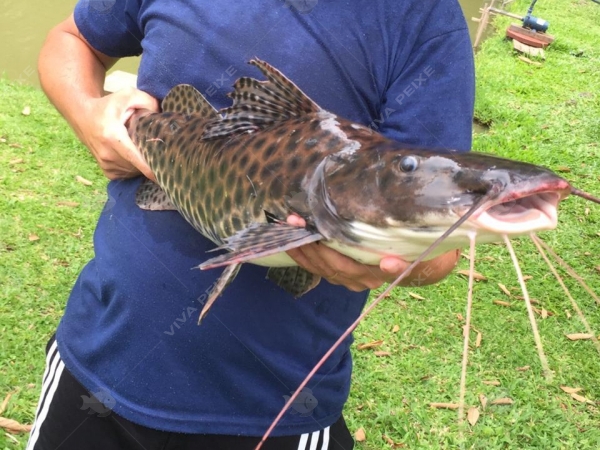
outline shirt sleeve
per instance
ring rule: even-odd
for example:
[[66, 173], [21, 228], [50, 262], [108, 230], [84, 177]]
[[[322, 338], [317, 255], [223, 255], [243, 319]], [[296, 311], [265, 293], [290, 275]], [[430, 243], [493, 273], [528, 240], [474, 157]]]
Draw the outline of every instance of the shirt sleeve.
[[119, 57], [136, 56], [142, 53], [142, 40], [143, 34], [138, 19], [142, 0], [79, 0], [75, 7], [74, 14], [75, 22], [79, 30], [93, 48], [111, 57]]
[[416, 46], [397, 77], [393, 80], [387, 91], [382, 105], [380, 118], [374, 122], [377, 129], [388, 137], [407, 144], [421, 147], [453, 149], [465, 151], [470, 149], [472, 141], [472, 125], [475, 89], [473, 55], [469, 35], [466, 28], [452, 31], [430, 38]]

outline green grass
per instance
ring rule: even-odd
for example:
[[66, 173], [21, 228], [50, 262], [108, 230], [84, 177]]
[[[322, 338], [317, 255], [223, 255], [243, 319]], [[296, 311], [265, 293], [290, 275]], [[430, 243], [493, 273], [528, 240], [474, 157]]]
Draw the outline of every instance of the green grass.
[[[462, 342], [460, 314], [464, 316], [467, 280], [455, 274], [433, 287], [410, 289], [426, 299], [421, 301], [408, 296], [409, 289], [398, 289], [354, 333], [358, 344], [383, 339], [380, 349], [392, 355], [378, 358], [372, 350], [355, 350], [355, 369], [351, 397], [345, 412], [350, 429], [365, 428], [367, 440], [357, 445], [358, 450], [390, 449], [383, 436], [412, 449], [462, 448], [483, 449], [600, 449], [600, 378], [600, 358], [590, 341], [570, 342], [564, 334], [585, 331], [566, 298], [529, 241], [515, 242], [524, 273], [534, 277], [528, 283], [531, 296], [556, 315], [538, 321], [542, 338], [555, 378], [550, 384], [544, 381], [523, 303], [502, 293], [497, 284], [502, 283], [512, 290], [518, 287], [507, 251], [501, 246], [479, 247], [477, 270], [489, 278], [476, 284], [472, 325], [483, 334], [481, 348], [474, 347], [475, 331], [472, 336], [467, 383], [467, 405], [479, 405], [478, 395], [484, 394], [490, 401], [507, 396], [515, 402], [509, 406], [486, 406], [475, 426], [457, 424], [456, 411], [432, 409], [430, 402], [458, 402]], [[97, 166], [60, 117], [37, 90], [0, 79], [0, 333], [0, 397], [15, 392], [3, 415], [27, 424], [33, 420], [44, 362], [43, 347], [60, 319], [66, 298], [81, 268], [92, 255], [92, 233], [106, 195], [104, 190], [106, 182]], [[545, 165], [558, 170], [570, 169], [562, 174], [580, 188], [600, 195], [600, 76], [596, 73], [600, 63], [600, 6], [588, 1], [573, 2], [546, 0], [536, 6], [536, 14], [550, 21], [556, 41], [548, 50], [540, 68], [518, 60], [510, 43], [500, 36], [487, 39], [477, 57], [477, 119], [491, 125], [488, 133], [476, 135], [474, 149]], [[562, 204], [559, 229], [543, 236], [598, 292], [600, 285], [600, 208], [575, 197]], [[593, 301], [572, 281], [568, 282], [594, 329], [600, 329], [600, 319]], [[559, 389], [560, 384], [584, 389], [580, 393], [593, 401], [593, 405], [580, 403]], [[26, 436], [17, 436], [18, 444], [0, 432], [0, 449], [24, 448]], [[494, 298], [512, 302], [510, 309], [492, 304]], [[77, 174], [94, 183], [88, 187], [74, 180]], [[513, 6], [513, 11], [526, 11], [525, 1]], [[30, 116], [20, 114], [26, 104], [32, 108]], [[499, 387], [483, 384], [488, 380], [499, 380]], [[496, 24], [501, 31], [508, 22], [500, 19]], [[515, 370], [530, 365], [529, 371]]]

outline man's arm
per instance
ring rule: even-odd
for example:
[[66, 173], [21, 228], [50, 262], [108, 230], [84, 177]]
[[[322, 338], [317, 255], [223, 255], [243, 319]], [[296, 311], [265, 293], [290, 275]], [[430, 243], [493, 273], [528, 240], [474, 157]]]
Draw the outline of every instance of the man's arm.
[[142, 174], [153, 179], [151, 171], [130, 139], [126, 129], [125, 124], [135, 109], [147, 109], [158, 111], [159, 107], [156, 99], [137, 89], [127, 89], [104, 97], [103, 86], [106, 72], [117, 60], [99, 52], [89, 45], [78, 29], [72, 14], [71, 16], [51, 30], [43, 46], [39, 57], [38, 68], [41, 85], [47, 96], [75, 131], [78, 137], [90, 150], [108, 179], [126, 178]]

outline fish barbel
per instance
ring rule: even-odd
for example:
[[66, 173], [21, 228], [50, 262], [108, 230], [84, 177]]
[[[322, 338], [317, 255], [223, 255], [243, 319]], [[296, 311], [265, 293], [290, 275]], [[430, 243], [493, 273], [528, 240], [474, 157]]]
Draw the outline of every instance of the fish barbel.
[[[227, 266], [203, 309], [201, 319], [215, 300], [236, 275], [242, 263], [249, 262], [270, 267], [267, 277], [296, 298], [315, 287], [321, 278], [297, 266], [285, 251], [317, 240], [362, 263], [378, 265], [383, 257], [394, 254], [412, 262], [462, 217], [462, 222], [427, 258], [432, 258], [451, 249], [463, 248], [469, 244], [469, 234], [475, 232], [479, 243], [501, 241], [503, 235], [514, 236], [555, 228], [557, 224], [557, 205], [570, 194], [587, 195], [571, 187], [567, 181], [544, 167], [473, 152], [435, 151], [407, 147], [360, 124], [351, 122], [321, 108], [280, 72], [263, 61], [249, 61], [267, 76], [266, 82], [246, 77], [236, 80], [232, 94], [233, 105], [219, 112], [191, 85], [176, 85], [163, 100], [161, 114], [143, 110], [135, 112], [128, 124], [129, 133], [155, 175], [158, 184], [147, 181], [140, 186], [136, 200], [141, 208], [153, 210], [176, 209], [198, 231], [228, 253], [210, 259], [200, 265], [200, 269]], [[292, 212], [306, 219], [306, 229], [284, 223]]]

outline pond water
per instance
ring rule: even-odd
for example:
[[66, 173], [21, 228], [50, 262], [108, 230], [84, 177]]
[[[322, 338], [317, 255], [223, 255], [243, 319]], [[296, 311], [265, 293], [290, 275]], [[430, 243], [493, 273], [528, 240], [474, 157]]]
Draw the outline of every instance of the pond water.
[[[70, 14], [77, 0], [58, 0], [43, 2], [28, 0], [20, 2], [13, 0], [0, 0], [0, 73], [11, 79], [20, 81], [27, 84], [38, 86], [36, 63], [38, 54], [45, 37], [50, 29]], [[483, 0], [460, 0], [466, 17], [468, 21], [472, 39], [476, 30], [477, 24], [471, 21], [471, 17], [480, 15], [478, 10], [483, 4]], [[138, 58], [128, 58], [120, 61], [115, 68], [135, 73], [137, 69]]]

